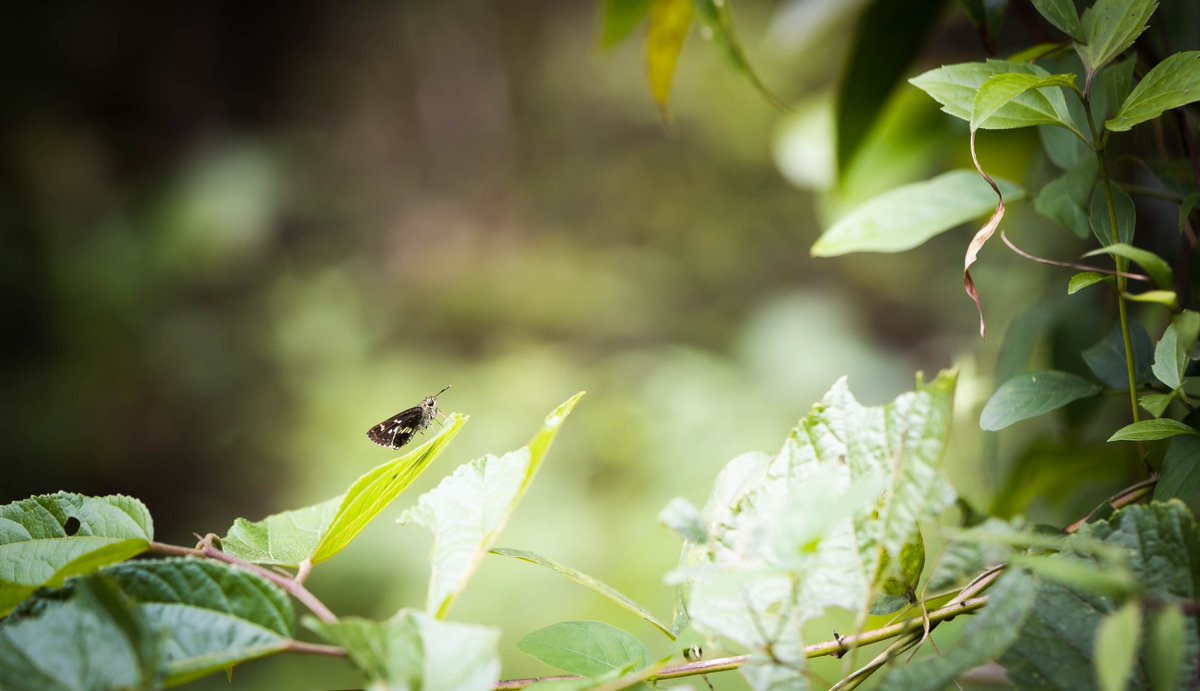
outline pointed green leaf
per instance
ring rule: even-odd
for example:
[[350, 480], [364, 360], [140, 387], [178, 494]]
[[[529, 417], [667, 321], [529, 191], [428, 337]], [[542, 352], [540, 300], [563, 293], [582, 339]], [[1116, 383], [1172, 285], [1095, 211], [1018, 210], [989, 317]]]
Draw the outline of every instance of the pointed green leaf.
[[1097, 172], [1096, 163], [1094, 159], [1086, 159], [1042, 187], [1034, 201], [1034, 208], [1040, 214], [1058, 222], [1074, 232], [1079, 238], [1085, 238], [1091, 230], [1091, 223], [1088, 214], [1090, 199]]
[[[1074, 88], [1076, 78], [1074, 74], [1058, 74], [1044, 77], [1025, 73], [1001, 73], [989, 77], [980, 87], [973, 104], [970, 126], [973, 131], [986, 125], [990, 118], [1016, 98], [1033, 90], [1056, 88]], [[1071, 122], [1055, 111], [1051, 106], [1041, 111], [1021, 111], [1012, 113], [1009, 118], [1024, 118], [1025, 126], [1048, 125], [1058, 125], [1070, 129]]]
[[1177, 420], [1166, 418], [1160, 418], [1151, 420], [1145, 420], [1130, 424], [1123, 427], [1113, 434], [1107, 441], [1147, 441], [1163, 439], [1183, 435], [1200, 436], [1200, 432]]
[[785, 106], [765, 85], [751, 67], [738, 39], [734, 25], [729, 1], [725, 0], [693, 0], [693, 5], [697, 18], [705, 30], [704, 35], [717, 44], [728, 63], [745, 79], [769, 102], [781, 108]]
[[[942, 105], [942, 111], [968, 122], [971, 122], [977, 94], [987, 80], [997, 75], [1013, 73], [1033, 75], [1038, 78], [1049, 78], [1051, 74], [1035, 64], [996, 60], [983, 63], [961, 63], [930, 70], [909, 81], [927, 93]], [[1032, 124], [1053, 124], [1066, 126], [1076, 132], [1063, 92], [1059, 89], [1025, 90], [990, 115], [982, 125], [982, 129], [1008, 129], [1026, 127]]]
[[153, 538], [153, 525], [148, 509], [138, 500], [123, 496], [89, 497], [60, 491], [51, 495], [42, 495], [0, 506], [0, 616], [4, 616], [23, 600], [42, 587], [55, 588], [69, 577], [93, 572], [108, 564], [123, 561], [144, 552]]
[[669, 119], [670, 93], [679, 56], [692, 25], [694, 13], [693, 0], [653, 0], [645, 48], [647, 72], [651, 92], [663, 120]]
[[1104, 254], [1123, 257], [1132, 261], [1141, 266], [1160, 289], [1168, 290], [1172, 288], [1174, 283], [1174, 274], [1169, 264], [1163, 259], [1152, 252], [1122, 243], [1115, 243], [1087, 253], [1082, 256], [1089, 257]]
[[550, 625], [527, 635], [516, 644], [519, 650], [562, 671], [587, 677], [595, 677], [615, 671], [635, 670], [649, 665], [651, 661], [650, 652], [637, 638], [626, 632], [601, 622], [589, 621], [567, 621]]
[[1140, 635], [1140, 611], [1136, 602], [1129, 602], [1121, 608], [1105, 617], [1101, 622], [1097, 630], [1094, 652], [1097, 679], [1103, 691], [1124, 691], [1130, 679], [1136, 659]]
[[1068, 288], [1068, 295], [1073, 294], [1084, 288], [1103, 282], [1113, 282], [1112, 277], [1094, 272], [1080, 272], [1072, 276], [1069, 281]]
[[1071, 171], [1083, 165], [1091, 164], [1090, 168], [1094, 176], [1096, 169], [1096, 156], [1088, 145], [1073, 133], [1060, 127], [1048, 126], [1043, 126], [1038, 128], [1039, 137], [1044, 151], [1050, 160], [1059, 168], [1065, 171]]
[[561, 425], [584, 392], [580, 392], [566, 401], [547, 416], [542, 427], [527, 446], [499, 457], [489, 455], [459, 467], [436, 487], [419, 498], [417, 505], [409, 509], [397, 520], [401, 523], [416, 523], [430, 528], [434, 534], [434, 546], [431, 558], [433, 566], [427, 603], [427, 612], [442, 619], [504, 527], [531, 483]]
[[[971, 220], [990, 214], [996, 206], [996, 194], [975, 172], [961, 170], [945, 173], [927, 181], [901, 186], [869, 200], [844, 217], [823, 233], [811, 249], [813, 256], [836, 256], [853, 252], [900, 252], [920, 245], [931, 238]], [[996, 178], [1007, 203], [1022, 198], [1025, 192], [1013, 183]]]
[[1165, 608], [1155, 615], [1151, 624], [1147, 643], [1148, 671], [1151, 683], [1151, 688], [1155, 691], [1173, 691], [1180, 688], [1180, 681], [1187, 666], [1185, 657], [1186, 623], [1180, 606], [1176, 604]]
[[1130, 47], [1141, 33], [1148, 27], [1147, 23], [1157, 6], [1155, 0], [1098, 0], [1093, 6], [1085, 11], [1081, 19], [1086, 35], [1086, 44], [1076, 46], [1086, 68], [1091, 72], [1095, 72]]
[[1156, 304], [1161, 305], [1171, 310], [1178, 309], [1179, 303], [1178, 296], [1174, 291], [1168, 290], [1152, 290], [1139, 293], [1122, 292], [1122, 297], [1127, 300], [1137, 302]]
[[257, 575], [213, 561], [190, 559], [169, 559], [150, 561], [135, 561], [105, 569], [102, 573], [136, 602], [138, 611], [147, 624], [163, 640], [168, 685], [173, 686], [224, 670], [232, 665], [284, 651], [293, 635], [294, 617], [290, 601], [282, 590]]
[[270, 515], [259, 521], [253, 522], [238, 517], [221, 540], [221, 549], [227, 553], [244, 560], [256, 563], [295, 567], [313, 555], [317, 545], [343, 500], [344, 495], [311, 506]]
[[1167, 501], [1173, 498], [1177, 498], [1194, 508], [1200, 507], [1200, 439], [1189, 434], [1172, 438], [1162, 462], [1162, 474], [1155, 487], [1153, 498], [1158, 501]]
[[1081, 42], [1085, 41], [1085, 34], [1074, 4], [1073, 0], [1033, 0], [1033, 5], [1043, 17], [1062, 32], [1076, 41]]
[[615, 589], [593, 577], [532, 552], [503, 548], [494, 548], [489, 551], [496, 555], [509, 557], [546, 568], [579, 585], [586, 587], [603, 596], [630, 612], [640, 617], [663, 632], [668, 637], [674, 639], [675, 635], [670, 628], [660, 621], [649, 611]]
[[1095, 395], [1101, 391], [1101, 387], [1090, 381], [1066, 372], [1049, 370], [1018, 375], [1002, 384], [991, 397], [981, 413], [980, 428], [987, 431], [998, 431], [1020, 421], [1048, 413], [1076, 400]]
[[[1085, 362], [1094, 375], [1108, 387], [1121, 390], [1128, 390], [1128, 375], [1123, 338], [1118, 324], [1101, 340], [1081, 353]], [[1139, 321], [1129, 320], [1130, 334], [1134, 359], [1135, 383], [1142, 384], [1150, 381], [1153, 352], [1154, 347], [1149, 335]]]
[[440, 622], [418, 611], [403, 610], [385, 623], [348, 616], [330, 624], [307, 617], [303, 623], [326, 641], [344, 648], [349, 658], [367, 677], [371, 689], [419, 689], [423, 691], [492, 691], [499, 680], [500, 666], [498, 651], [499, 630], [479, 626]]
[[610, 48], [620, 43], [646, 18], [653, 0], [603, 0], [602, 28], [600, 42], [603, 48]]
[[1115, 115], [1117, 111], [1133, 89], [1133, 78], [1137, 60], [1136, 55], [1132, 55], [1113, 63], [1101, 70], [1097, 78], [1093, 81], [1090, 105], [1094, 121], [1100, 123]]
[[1176, 396], [1176, 391], [1169, 394], [1146, 394], [1138, 397], [1138, 404], [1156, 418], [1161, 417]]

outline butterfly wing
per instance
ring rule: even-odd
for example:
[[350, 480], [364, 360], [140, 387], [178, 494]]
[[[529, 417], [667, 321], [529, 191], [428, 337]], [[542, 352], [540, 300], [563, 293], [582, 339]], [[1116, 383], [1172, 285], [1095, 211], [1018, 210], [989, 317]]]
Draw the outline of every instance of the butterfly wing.
[[376, 444], [387, 448], [398, 449], [408, 442], [422, 428], [425, 417], [424, 412], [421, 406], [416, 406], [405, 410], [391, 417], [368, 430], [367, 437]]

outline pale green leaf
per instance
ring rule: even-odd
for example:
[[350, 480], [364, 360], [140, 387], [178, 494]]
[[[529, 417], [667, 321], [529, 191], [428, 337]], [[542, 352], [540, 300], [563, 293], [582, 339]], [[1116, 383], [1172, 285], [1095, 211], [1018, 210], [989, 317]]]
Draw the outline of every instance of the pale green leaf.
[[1160, 289], [1172, 289], [1174, 282], [1174, 273], [1169, 264], [1155, 253], [1123, 243], [1114, 243], [1082, 255], [1088, 257], [1104, 254], [1123, 257], [1134, 262], [1142, 267]]
[[1200, 432], [1177, 420], [1165, 418], [1144, 420], [1127, 425], [1117, 430], [1107, 441], [1147, 441], [1158, 440], [1183, 435], [1200, 436]]
[[[918, 246], [933, 237], [976, 218], [990, 214], [995, 208], [997, 199], [994, 191], [973, 171], [958, 170], [945, 173], [930, 180], [901, 186], [869, 200], [844, 217], [823, 233], [811, 249], [813, 256], [834, 256], [855, 252], [899, 252]], [[995, 179], [1007, 203], [1022, 198], [1025, 192], [1013, 182]]]
[[1149, 661], [1147, 670], [1153, 691], [1173, 691], [1180, 688], [1180, 681], [1187, 666], [1185, 655], [1186, 623], [1180, 606], [1176, 604], [1162, 609], [1154, 617], [1148, 631], [1147, 654]]
[[1117, 115], [1104, 124], [1109, 131], [1127, 131], [1135, 125], [1157, 117], [1166, 111], [1200, 100], [1200, 51], [1186, 51], [1169, 56], [1146, 74], [1126, 99]]
[[1062, 32], [1076, 41], [1082, 42], [1085, 38], [1084, 30], [1074, 4], [1073, 0], [1033, 0], [1033, 5], [1043, 17]]
[[[1002, 73], [991, 76], [980, 86], [973, 104], [970, 125], [972, 130], [986, 128], [989, 119], [1005, 106], [1021, 95], [1033, 90], [1053, 88], [1074, 88], [1076, 78], [1074, 74], [1061, 74], [1044, 77], [1026, 73]], [[1009, 119], [1024, 119], [1025, 126], [1056, 125], [1071, 129], [1071, 122], [1055, 111], [1047, 100], [1048, 107], [1043, 111], [1021, 110], [1008, 114]]]
[[418, 611], [403, 610], [384, 623], [346, 616], [331, 624], [306, 617], [303, 623], [326, 641], [344, 648], [349, 658], [369, 680], [372, 688], [401, 689], [419, 689], [423, 691], [491, 691], [499, 680], [500, 664], [498, 651], [499, 631], [491, 628], [438, 621]]
[[622, 42], [645, 18], [649, 11], [652, 0], [602, 0], [602, 25], [600, 43], [603, 48], [610, 48]]
[[1002, 384], [990, 398], [981, 413], [980, 428], [989, 431], [998, 431], [1022, 420], [1039, 416], [1057, 409], [1077, 400], [1095, 395], [1101, 391], [1101, 387], [1095, 383], [1073, 374], [1052, 370], [1020, 374]]
[[153, 523], [147, 508], [138, 500], [123, 496], [89, 497], [72, 493], [60, 492], [52, 495], [41, 495], [0, 506], [0, 616], [4, 615], [39, 588], [60, 586], [68, 577], [93, 572], [108, 564], [123, 561], [144, 552], [153, 538]]
[[[1131, 198], [1122, 188], [1115, 186], [1111, 188], [1113, 203], [1117, 224], [1117, 242], [1130, 244], [1134, 236], [1136, 219], [1136, 210]], [[1114, 244], [1114, 237], [1104, 189], [1097, 188], [1093, 194], [1089, 208], [1089, 217], [1092, 233], [1102, 245]]]
[[649, 665], [651, 661], [650, 652], [637, 638], [626, 632], [601, 622], [589, 621], [567, 621], [550, 625], [526, 635], [516, 644], [519, 650], [562, 671], [587, 677], [596, 677], [610, 672], [635, 670]]
[[[943, 111], [967, 122], [971, 122], [977, 93], [986, 81], [995, 75], [1012, 73], [1033, 75], [1038, 78], [1052, 77], [1048, 71], [1034, 64], [999, 60], [991, 60], [983, 63], [962, 63], [946, 66], [925, 72], [909, 81], [940, 103]], [[1032, 124], [1059, 124], [1069, 128], [1084, 138], [1073, 123], [1067, 103], [1060, 89], [1036, 89], [1023, 91], [989, 116], [982, 129], [1008, 129], [1026, 127]]]
[[1127, 688], [1137, 656], [1141, 624], [1140, 611], [1136, 602], [1129, 602], [1118, 610], [1106, 616], [1100, 623], [1096, 634], [1094, 656], [1097, 678], [1102, 691], [1123, 691]]
[[503, 548], [492, 548], [490, 553], [508, 557], [546, 568], [577, 584], [590, 589], [643, 619], [660, 630], [668, 637], [674, 639], [675, 635], [668, 626], [661, 622], [649, 611], [612, 587], [586, 574], [532, 552]]
[[547, 416], [543, 425], [527, 446], [499, 457], [489, 455], [461, 466], [434, 488], [420, 497], [416, 505], [403, 513], [398, 522], [424, 525], [434, 532], [434, 546], [431, 558], [433, 569], [428, 591], [427, 612], [442, 619], [504, 527], [530, 485], [563, 421], [584, 393], [580, 392], [559, 406]]
[[1178, 296], [1174, 291], [1168, 290], [1152, 290], [1139, 293], [1123, 292], [1122, 296], [1129, 301], [1161, 305], [1169, 309], [1174, 310], [1179, 307]]
[[1169, 394], [1145, 394], [1138, 397], [1138, 404], [1144, 409], [1156, 418], [1161, 417], [1176, 396], [1176, 391]]
[[1168, 326], [1156, 347], [1153, 371], [1160, 381], [1172, 389], [1178, 389], [1182, 384], [1189, 360], [1189, 354], [1200, 333], [1200, 313], [1186, 310], [1173, 317], [1172, 324]]
[[1070, 278], [1067, 291], [1069, 295], [1073, 294], [1084, 288], [1103, 282], [1113, 282], [1112, 276], [1101, 274], [1094, 272], [1081, 272], [1074, 275]]
[[654, 0], [651, 8], [645, 49], [647, 74], [652, 95], [664, 120], [669, 118], [670, 93], [679, 56], [693, 22], [693, 0]]
[[1077, 50], [1086, 68], [1093, 73], [1130, 47], [1141, 33], [1148, 27], [1147, 23], [1157, 6], [1155, 0], [1098, 0], [1093, 6], [1085, 11], [1081, 19], [1086, 36], [1086, 43], [1082, 45], [1077, 44]]
[[338, 496], [315, 505], [270, 515], [258, 521], [253, 522], [238, 517], [221, 540], [221, 550], [238, 558], [255, 563], [295, 567], [312, 556], [321, 538], [345, 497]]

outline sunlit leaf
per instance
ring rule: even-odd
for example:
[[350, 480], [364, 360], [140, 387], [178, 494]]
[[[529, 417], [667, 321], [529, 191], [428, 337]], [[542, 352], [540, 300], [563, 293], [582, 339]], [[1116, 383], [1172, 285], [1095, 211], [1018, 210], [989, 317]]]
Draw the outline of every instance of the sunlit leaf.
[[1102, 691], [1125, 691], [1136, 660], [1140, 634], [1140, 612], [1136, 602], [1130, 602], [1107, 616], [1101, 622], [1096, 633], [1094, 656], [1097, 678]]
[[1181, 387], [1189, 361], [1189, 355], [1200, 334], [1200, 313], [1186, 310], [1173, 317], [1172, 324], [1168, 326], [1155, 349], [1155, 359], [1152, 370], [1157, 378], [1172, 389]]
[[[971, 129], [978, 129], [984, 126], [992, 116], [1021, 95], [1031, 91], [1052, 88], [1070, 88], [1074, 86], [1076, 78], [1074, 74], [1061, 74], [1044, 77], [1025, 73], [1004, 73], [991, 76], [981, 85], [974, 100], [970, 122]], [[1025, 126], [1048, 125], [1060, 125], [1069, 129], [1072, 125], [1068, 119], [1064, 121], [1061, 115], [1051, 109], [1043, 111], [1017, 111], [1007, 116], [1011, 119], [1024, 119]]]
[[646, 62], [648, 78], [653, 97], [664, 120], [669, 118], [670, 93], [679, 56], [692, 24], [694, 14], [693, 0], [654, 0], [650, 12], [649, 27], [646, 42]]
[[[959, 170], [946, 173], [927, 181], [902, 186], [869, 200], [844, 217], [823, 233], [811, 249], [813, 256], [834, 256], [855, 252], [899, 252], [918, 246], [934, 236], [992, 212], [996, 204], [995, 192], [974, 171]], [[996, 180], [1007, 202], [1022, 198], [1025, 192], [1013, 182]]]
[[1086, 36], [1086, 43], [1077, 45], [1077, 50], [1086, 68], [1091, 72], [1095, 72], [1130, 47], [1141, 33], [1148, 27], [1147, 23], [1157, 6], [1156, 0], [1099, 0], [1084, 12], [1081, 20]]
[[403, 513], [398, 522], [424, 525], [434, 532], [434, 544], [432, 556], [433, 571], [430, 581], [426, 612], [442, 619], [504, 527], [532, 481], [561, 425], [583, 393], [579, 392], [559, 406], [547, 416], [543, 425], [527, 446], [499, 457], [489, 455], [461, 466], [432, 490], [422, 495], [416, 505]]
[[1076, 10], [1073, 0], [1033, 0], [1033, 5], [1044, 18], [1065, 34], [1075, 40], [1081, 42], [1085, 40], [1085, 33]]
[[[941, 104], [943, 111], [967, 122], [971, 121], [977, 93], [986, 81], [996, 75], [1009, 73], [1028, 74], [1040, 78], [1051, 77], [1050, 73], [1035, 64], [996, 60], [981, 63], [961, 63], [930, 70], [908, 81], [924, 91]], [[1061, 124], [1077, 132], [1062, 91], [1058, 89], [1035, 89], [1022, 92], [992, 114], [982, 126], [983, 129], [1009, 129], [1029, 126], [1034, 123]]]
[[60, 491], [50, 495], [41, 495], [0, 506], [0, 617], [41, 587], [58, 587], [69, 577], [93, 572], [108, 564], [123, 561], [144, 552], [153, 538], [153, 523], [148, 510], [140, 501], [124, 496], [89, 497]]
[[1200, 432], [1177, 420], [1166, 418], [1161, 418], [1150, 420], [1144, 420], [1127, 425], [1117, 430], [1107, 441], [1147, 441], [1163, 439], [1183, 435], [1200, 436]]
[[1067, 291], [1069, 295], [1073, 294], [1089, 286], [1104, 282], [1113, 282], [1113, 278], [1110, 276], [1093, 272], [1081, 272], [1074, 275], [1070, 278]]
[[1073, 374], [1051, 370], [1018, 375], [1002, 384], [991, 397], [981, 413], [980, 428], [989, 431], [998, 431], [1020, 421], [1048, 413], [1076, 400], [1095, 395], [1101, 391], [1101, 387], [1095, 383]]
[[550, 625], [527, 635], [516, 644], [519, 650], [556, 668], [566, 672], [588, 677], [594, 677], [615, 671], [633, 670], [649, 665], [651, 661], [650, 651], [637, 638], [622, 630], [600, 622], [590, 621], [567, 621]]
[[1156, 304], [1166, 307], [1171, 310], [1178, 309], [1179, 304], [1178, 295], [1172, 290], [1151, 290], [1138, 293], [1124, 292], [1121, 294], [1126, 300], [1136, 302]]

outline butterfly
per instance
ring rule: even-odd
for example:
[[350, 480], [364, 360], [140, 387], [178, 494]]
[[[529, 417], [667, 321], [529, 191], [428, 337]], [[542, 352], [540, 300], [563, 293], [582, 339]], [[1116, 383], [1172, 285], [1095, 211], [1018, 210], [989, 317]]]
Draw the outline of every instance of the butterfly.
[[368, 430], [367, 437], [376, 444], [387, 448], [398, 449], [410, 441], [416, 433], [421, 432], [429, 426], [438, 414], [436, 398], [451, 387], [447, 386], [436, 394], [427, 397], [419, 404], [398, 413]]

